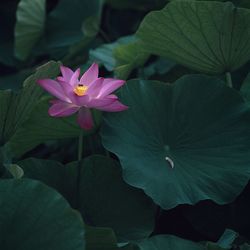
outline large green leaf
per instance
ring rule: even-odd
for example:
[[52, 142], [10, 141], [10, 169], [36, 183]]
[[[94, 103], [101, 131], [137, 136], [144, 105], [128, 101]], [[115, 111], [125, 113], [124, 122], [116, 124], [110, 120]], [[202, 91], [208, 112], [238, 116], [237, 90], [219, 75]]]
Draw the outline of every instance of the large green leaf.
[[36, 81], [41, 78], [46, 78], [44, 77], [52, 78], [56, 76], [59, 72], [59, 63], [51, 61], [44, 65], [38, 68], [35, 73], [25, 80], [23, 88], [17, 93], [9, 90], [0, 91], [0, 144], [4, 144], [17, 130], [20, 126], [29, 116], [32, 110], [39, 101], [44, 92], [43, 91], [40, 86], [37, 85]]
[[130, 107], [127, 111], [116, 113], [106, 113], [104, 117], [104, 125], [101, 133], [104, 146], [119, 157], [123, 170], [124, 179], [131, 185], [142, 189], [158, 204], [165, 209], [169, 209], [183, 203], [193, 204], [201, 200], [211, 199], [220, 204], [232, 202], [243, 189], [249, 180], [250, 172], [250, 160], [249, 156], [250, 150], [250, 112], [244, 101], [238, 92], [225, 86], [224, 82], [216, 78], [199, 75], [192, 75], [181, 78], [172, 85], [152, 81], [134, 80], [127, 83], [125, 87], [121, 89], [120, 96], [122, 102]]
[[17, 22], [16, 20], [15, 33], [15, 53], [17, 57], [22, 60], [26, 59], [30, 53], [30, 52], [35, 44], [41, 36], [43, 32], [45, 20], [46, 8], [45, 9], [46, 0], [21, 0], [18, 5], [16, 16]]
[[71, 209], [68, 203], [56, 192], [52, 189], [36, 181], [23, 179], [24, 180], [0, 180], [0, 239], [1, 249], [6, 250], [11, 250], [15, 249], [22, 250], [45, 250], [84, 250], [84, 225], [78, 213]]
[[120, 166], [115, 160], [102, 156], [92, 156], [83, 160], [79, 166], [77, 162], [68, 164], [65, 166], [59, 163], [52, 161], [33, 159], [23, 160], [17, 164], [23, 168], [25, 176], [31, 178], [39, 180], [56, 189], [68, 199], [72, 206], [78, 209], [83, 216], [85, 222], [91, 225], [101, 227], [109, 227], [113, 229], [119, 238], [123, 240], [138, 239], [146, 237], [152, 233], [154, 226], [154, 221], [155, 207], [149, 198], [140, 190], [131, 187], [122, 180]]
[[141, 250], [205, 250], [205, 247], [201, 244], [186, 240], [175, 236], [169, 235], [159, 235], [146, 239], [138, 243], [137, 243], [140, 249]]
[[[22, 124], [9, 141], [7, 145], [12, 149], [14, 156], [20, 156], [33, 148], [38, 145], [42, 143], [50, 140], [70, 138], [78, 137], [80, 133], [81, 129], [77, 123], [76, 115], [68, 117], [59, 117], [61, 118], [50, 117], [48, 114], [49, 104], [49, 100], [45, 99], [36, 105], [31, 113], [29, 118]], [[92, 111], [96, 126], [92, 129], [83, 131], [84, 136], [92, 133], [99, 127], [101, 119], [101, 114], [97, 111]]]
[[228, 2], [224, 3], [211, 1], [172, 1], [162, 10], [149, 13], [145, 18], [140, 27], [137, 34], [143, 43], [146, 50], [151, 53], [172, 59], [183, 65], [202, 72], [216, 74], [234, 70], [240, 67], [250, 59], [250, 43], [248, 42], [250, 38], [250, 9], [236, 8], [232, 3]]

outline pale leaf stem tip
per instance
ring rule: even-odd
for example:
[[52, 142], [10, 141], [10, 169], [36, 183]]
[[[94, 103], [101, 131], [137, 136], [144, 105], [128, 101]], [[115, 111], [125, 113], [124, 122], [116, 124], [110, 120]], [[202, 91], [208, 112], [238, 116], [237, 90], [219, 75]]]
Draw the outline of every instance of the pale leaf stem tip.
[[174, 163], [172, 159], [166, 156], [165, 158], [166, 162], [167, 160], [169, 164], [172, 169], [174, 168]]

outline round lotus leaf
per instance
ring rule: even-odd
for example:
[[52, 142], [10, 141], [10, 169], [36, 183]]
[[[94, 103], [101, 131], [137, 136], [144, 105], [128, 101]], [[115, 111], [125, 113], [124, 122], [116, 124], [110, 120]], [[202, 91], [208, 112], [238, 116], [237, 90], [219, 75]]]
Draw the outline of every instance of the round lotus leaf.
[[101, 134], [104, 146], [119, 157], [123, 170], [123, 176], [126, 182], [133, 186], [143, 189], [155, 202], [165, 209], [169, 209], [181, 204], [194, 204], [201, 200], [211, 199], [220, 204], [232, 202], [243, 189], [249, 180], [250, 172], [250, 112], [242, 97], [236, 91], [225, 86], [224, 82], [216, 78], [200, 75], [192, 75], [181, 78], [171, 85], [154, 81], [133, 80], [128, 82], [125, 87], [121, 89], [120, 94], [121, 101], [130, 107], [127, 111], [115, 113], [105, 113]]
[[231, 2], [201, 1], [190, 1], [172, 1], [163, 10], [150, 12], [143, 21], [137, 33], [143, 44], [144, 49], [150, 53], [166, 57], [186, 66], [201, 72], [216, 74], [235, 70], [247, 62], [250, 58], [250, 45], [249, 41], [250, 37], [250, 9], [236, 8]]

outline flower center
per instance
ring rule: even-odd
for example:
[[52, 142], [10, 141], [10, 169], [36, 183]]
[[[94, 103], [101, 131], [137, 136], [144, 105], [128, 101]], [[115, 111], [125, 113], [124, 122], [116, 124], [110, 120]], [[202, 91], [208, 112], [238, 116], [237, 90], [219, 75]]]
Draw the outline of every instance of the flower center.
[[74, 93], [78, 96], [84, 96], [88, 88], [88, 86], [82, 84], [78, 84], [74, 89]]

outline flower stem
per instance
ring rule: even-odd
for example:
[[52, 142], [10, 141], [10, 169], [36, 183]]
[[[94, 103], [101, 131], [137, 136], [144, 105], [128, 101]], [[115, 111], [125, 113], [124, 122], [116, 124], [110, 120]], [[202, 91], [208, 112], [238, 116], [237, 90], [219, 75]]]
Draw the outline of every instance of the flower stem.
[[81, 131], [79, 135], [78, 148], [78, 161], [81, 161], [82, 160], [83, 148], [83, 131], [81, 128]]
[[226, 72], [226, 80], [228, 87], [233, 88], [232, 80], [231, 75], [231, 73], [230, 72]]
[[80, 205], [80, 188], [81, 172], [81, 162], [83, 154], [83, 131], [82, 128], [79, 135], [78, 144], [78, 154], [77, 171], [76, 188], [76, 198], [75, 209], [78, 209]]

